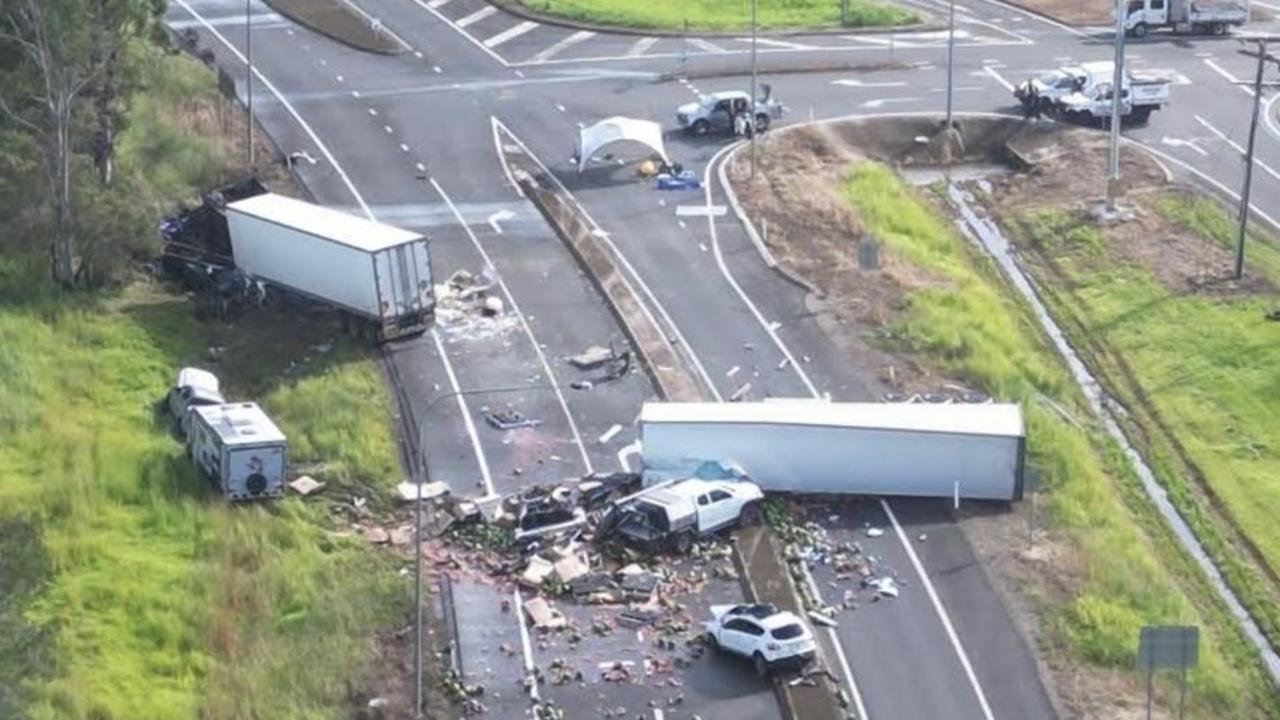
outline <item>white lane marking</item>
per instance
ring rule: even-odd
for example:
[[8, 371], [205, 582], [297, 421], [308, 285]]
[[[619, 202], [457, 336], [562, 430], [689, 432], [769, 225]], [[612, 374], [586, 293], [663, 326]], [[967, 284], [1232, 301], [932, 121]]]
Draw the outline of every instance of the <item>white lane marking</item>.
[[[794, 50], [801, 49], [807, 50], [813, 48], [813, 46], [804, 44], [762, 37], [757, 37], [754, 42], [760, 45]], [[737, 41], [747, 43], [753, 42], [752, 38], [748, 37], [743, 38], [736, 38]]]
[[[513, 590], [514, 608], [517, 615], [521, 639], [522, 649], [525, 665], [526, 677], [531, 680], [534, 676], [534, 664], [530, 636], [524, 618], [522, 596], [519, 587]], [[539, 700], [538, 682], [529, 682], [529, 693], [534, 700]]]
[[545, 62], [551, 59], [568, 48], [585, 41], [595, 36], [595, 33], [590, 31], [577, 31], [541, 51], [534, 56], [530, 62], [535, 63]]
[[1246, 84], [1236, 78], [1228, 71], [1222, 67], [1213, 59], [1204, 59], [1204, 63], [1235, 86], [1243, 91], [1251, 97], [1254, 97], [1254, 90]]
[[484, 7], [456, 21], [456, 26], [460, 28], [465, 28], [496, 13], [498, 9], [491, 5], [485, 5]]
[[1012, 92], [1014, 91], [1014, 86], [1001, 75], [996, 69], [991, 66], [985, 66], [983, 72], [1004, 87], [1007, 91]]
[[339, 74], [337, 75], [336, 76], [336, 81], [340, 83], [345, 82], [344, 76], [340, 74]]
[[900, 87], [908, 85], [905, 81], [883, 82], [865, 82], [861, 80], [853, 79], [841, 79], [830, 81], [832, 85], [862, 88], [881, 88]]
[[462, 29], [457, 24], [434, 7], [424, 0], [413, 0], [418, 6], [434, 15], [441, 21], [465, 38], [479, 49], [487, 54], [493, 59], [504, 67], [509, 67], [510, 65], [507, 60], [490, 48], [486, 47], [476, 38]]
[[649, 304], [640, 303], [642, 312], [655, 327], [663, 327], [652, 314], [650, 303], [662, 318], [673, 339], [664, 331], [662, 335], [664, 342], [673, 353], [681, 354], [676, 344], [681, 346], [716, 401], [723, 401], [723, 397], [704, 365], [656, 295], [613, 241], [611, 237], [568, 189], [520, 139], [496, 117], [490, 116], [495, 128], [495, 147], [499, 155], [504, 153], [497, 133], [499, 129], [518, 146], [523, 153], [529, 157], [583, 215], [592, 226], [595, 236], [607, 245], [627, 273], [622, 280], [633, 294], [635, 285], [640, 288]]
[[483, 43], [486, 47], [492, 48], [502, 44], [539, 27], [539, 23], [531, 21], [524, 21], [484, 40]]
[[437, 330], [433, 327], [430, 333], [444, 366], [448, 380], [456, 396], [459, 409], [466, 430], [472, 441], [474, 451], [487, 494], [492, 495], [496, 494], [487, 460], [481, 447], [475, 425], [451, 362], [448, 357], [445, 347]]
[[367, 109], [370, 116], [376, 117], [378, 114], [377, 109], [371, 107]]
[[698, 205], [681, 205], [676, 207], [675, 214], [678, 217], [698, 217], [710, 215], [718, 216], [722, 216], [726, 214], [727, 208], [721, 205], [696, 204]]
[[426, 173], [426, 168], [424, 164], [419, 162], [414, 165], [418, 172], [422, 173]]
[[411, 150], [410, 149], [408, 145], [402, 142], [399, 146], [402, 152], [407, 153]]
[[498, 125], [495, 117], [491, 121], [491, 126], [494, 146], [498, 156], [504, 173], [509, 183], [518, 196], [522, 198], [526, 197], [525, 193], [521, 185], [516, 180], [506, 159], [506, 155], [498, 134]]
[[918, 102], [921, 98], [911, 97], [902, 97], [900, 98], [882, 98], [870, 100], [861, 103], [861, 107], [869, 109], [877, 109], [887, 104], [898, 103], [905, 103]]
[[509, 220], [515, 217], [514, 213], [507, 209], [502, 209], [488, 215], [487, 222], [496, 234], [505, 234], [500, 224], [503, 220]]
[[[859, 720], [869, 720], [869, 716], [856, 683], [850, 666], [836, 632], [834, 628], [828, 626], [824, 628], [827, 632], [832, 643], [836, 650], [837, 657], [846, 681], [850, 689], [856, 711], [856, 715]], [[814, 597], [821, 599], [822, 595], [805, 561], [800, 563], [806, 583]]]
[[[259, 30], [270, 24], [283, 22], [284, 18], [277, 13], [254, 13], [249, 16], [249, 22], [255, 31]], [[213, 26], [232, 25], [245, 25], [244, 13], [221, 17], [207, 19], [208, 24]], [[176, 30], [180, 30], [200, 26], [202, 21], [195, 19], [191, 20], [178, 20], [166, 21], [166, 25]]]
[[881, 505], [891, 521], [896, 533], [921, 581], [943, 625], [947, 635], [959, 659], [972, 688], [976, 695], [986, 720], [994, 720], [993, 714], [971, 664], [934, 587], [915, 551], [887, 501], [880, 499]]
[[503, 277], [469, 225], [458, 210], [453, 202], [435, 178], [431, 178], [430, 183], [437, 193], [444, 201], [486, 264], [493, 272], [494, 277], [512, 311], [516, 314], [536, 354], [557, 399], [564, 413], [575, 444], [578, 446], [584, 466], [588, 474], [595, 472], [585, 445], [582, 440], [575, 420], [569, 408], [563, 392], [545, 355], [526, 318], [509, 289]]
[[437, 9], [444, 6], [452, 0], [430, 0], [427, 4], [428, 7], [432, 9]]
[[1195, 140], [1189, 140], [1171, 137], [1166, 135], [1161, 138], [1161, 143], [1173, 147], [1186, 147], [1199, 154], [1207, 157], [1209, 153], [1198, 145]]
[[[1238, 203], [1241, 199], [1240, 194], [1232, 190], [1208, 174], [1181, 160], [1147, 145], [1126, 138], [1125, 142], [1131, 143], [1164, 160], [1177, 165], [1214, 186]], [[1280, 231], [1280, 221], [1271, 216], [1251, 202], [1249, 206], [1251, 213], [1264, 221], [1276, 231]]]
[[[978, 91], [985, 88], [982, 86], [969, 86], [957, 85], [950, 88], [954, 92], [967, 92]], [[933, 88], [928, 91], [931, 93], [937, 93], [939, 94], [947, 92], [947, 88], [943, 87], [944, 88]]]
[[[312, 128], [278, 89], [261, 71], [259, 66], [253, 66], [253, 73], [294, 119], [337, 173], [367, 217], [374, 220], [374, 215], [352, 180]], [[495, 494], [486, 458], [460, 386], [454, 374], [438, 332], [433, 327], [430, 332], [441, 358], [453, 390], [456, 395], [467, 432], [488, 494]], [[173, 0], [197, 19], [243, 64], [248, 64], [243, 54], [218, 31], [207, 23], [185, 0]]]
[[384, 125], [384, 130], [387, 134], [391, 134], [393, 133], [393, 129], [392, 127], [388, 125]]
[[626, 57], [636, 57], [646, 54], [659, 40], [659, 38], [653, 37], [643, 37], [636, 41], [634, 45], [626, 52]]
[[[1243, 161], [1247, 153], [1245, 148], [1233, 140], [1224, 133], [1212, 125], [1201, 116], [1197, 115], [1194, 117], [1200, 124], [1239, 153]], [[1254, 164], [1270, 175], [1275, 179], [1280, 180], [1280, 174], [1263, 161], [1257, 158], [1255, 152]]]
[[729, 52], [727, 50], [716, 45], [702, 38], [691, 37], [686, 39], [689, 44], [707, 53], [717, 54]]

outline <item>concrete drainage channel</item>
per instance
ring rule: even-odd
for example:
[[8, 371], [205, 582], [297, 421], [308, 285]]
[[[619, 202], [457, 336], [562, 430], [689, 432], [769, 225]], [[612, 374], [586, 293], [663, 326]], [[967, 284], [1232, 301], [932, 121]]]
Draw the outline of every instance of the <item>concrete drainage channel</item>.
[[1144, 491], [1171, 529], [1181, 546], [1192, 556], [1239, 624], [1247, 638], [1257, 649], [1274, 683], [1280, 686], [1280, 658], [1225, 580], [1190, 528], [1171, 502], [1146, 462], [1129, 441], [1116, 416], [1124, 411], [1109, 397], [1069, 343], [1064, 333], [1048, 312], [1027, 275], [1019, 267], [1010, 250], [1010, 245], [993, 223], [979, 216], [971, 204], [973, 198], [963, 189], [953, 183], [947, 185], [948, 197], [959, 211], [970, 239], [996, 262], [1008, 280], [1032, 308], [1038, 322], [1049, 338], [1087, 399], [1094, 414], [1101, 419], [1107, 432], [1120, 446], [1141, 482]]

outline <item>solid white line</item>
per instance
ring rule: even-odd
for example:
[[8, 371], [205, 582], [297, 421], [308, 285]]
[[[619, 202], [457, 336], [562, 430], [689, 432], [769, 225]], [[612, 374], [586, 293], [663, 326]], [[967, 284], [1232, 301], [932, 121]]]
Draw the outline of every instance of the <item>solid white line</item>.
[[[1200, 124], [1229, 145], [1239, 153], [1243, 162], [1247, 154], [1245, 148], [1237, 143], [1202, 117], [1196, 114], [1195, 118]], [[1258, 159], [1255, 153], [1254, 164], [1276, 179], [1280, 181], [1280, 174], [1264, 162]]]
[[627, 57], [635, 57], [643, 55], [649, 51], [659, 40], [659, 38], [653, 37], [644, 37], [636, 41], [626, 54]]
[[[529, 633], [524, 618], [522, 596], [519, 587], [513, 590], [514, 602], [514, 610], [517, 614], [522, 647], [522, 652], [525, 662], [526, 676], [530, 678], [534, 677], [534, 663]], [[540, 700], [537, 682], [531, 682], [529, 690], [531, 697], [535, 700]]]
[[430, 0], [427, 4], [429, 8], [434, 9], [442, 7], [452, 0]]
[[[774, 39], [770, 38], [759, 37], [754, 40], [758, 45], [762, 45], [795, 50], [804, 50], [813, 49], [813, 46], [804, 44]], [[737, 41], [747, 43], [753, 42], [752, 38], [748, 37], [744, 38], [736, 38]]]
[[483, 41], [483, 44], [487, 47], [493, 48], [539, 27], [539, 23], [531, 21], [524, 21], [497, 34]]
[[1243, 91], [1251, 97], [1253, 97], [1254, 93], [1253, 89], [1236, 78], [1228, 71], [1220, 66], [1214, 59], [1203, 59], [1204, 63], [1227, 80], [1236, 87]]
[[484, 7], [456, 21], [457, 28], [464, 28], [496, 13], [498, 9], [491, 5], [485, 5]]
[[561, 52], [572, 46], [582, 42], [595, 36], [595, 33], [590, 31], [578, 31], [573, 34], [566, 37], [536, 54], [529, 62], [536, 63], [546, 62]]
[[921, 580], [964, 670], [970, 684], [975, 693], [986, 720], [995, 720], [992, 711], [965, 651], [927, 573], [887, 501], [882, 498], [880, 502], [890, 520], [901, 543], [905, 549], [913, 566]]
[[507, 162], [498, 133], [498, 126], [495, 119], [491, 124], [495, 149], [506, 177], [515, 192], [522, 198], [526, 197], [524, 190], [516, 180]]
[[435, 178], [431, 178], [430, 183], [449, 208], [493, 274], [509, 305], [518, 318], [543, 368], [564, 413], [575, 443], [578, 447], [586, 470], [588, 474], [595, 471], [574, 419], [560, 386], [538, 341], [501, 274], [469, 225]]
[[[856, 683], [851, 669], [837, 634], [834, 628], [827, 626], [825, 628], [836, 651], [837, 657], [846, 681], [850, 689], [858, 720], [869, 720], [869, 714], [866, 709], [864, 702]], [[821, 593], [809, 570], [807, 563], [800, 563], [807, 584], [814, 597], [822, 599]]]
[[1014, 86], [1008, 81], [994, 68], [988, 65], [983, 67], [983, 72], [996, 81], [1011, 93], [1015, 90]]
[[[341, 179], [367, 217], [374, 220], [374, 214], [353, 182], [312, 128], [285, 97], [261, 71], [259, 66], [253, 66], [253, 72], [262, 84], [281, 104], [305, 132]], [[466, 428], [488, 493], [495, 494], [487, 462], [463, 395], [436, 329], [432, 328], [430, 332], [438, 350], [450, 381], [450, 385], [457, 396]], [[247, 63], [243, 54], [219, 32], [207, 23], [185, 0], [174, 0], [190, 14], [197, 19], [242, 63]]]
[[719, 54], [729, 52], [729, 51], [714, 44], [702, 38], [691, 37], [693, 38], [686, 38], [687, 42], [697, 48], [705, 52], [713, 54]]
[[461, 35], [504, 67], [509, 67], [510, 65], [507, 60], [490, 48], [486, 47], [476, 38], [462, 29], [453, 21], [424, 0], [412, 0], [420, 7], [434, 15], [441, 21], [450, 27], [456, 32]]
[[[663, 319], [665, 327], [682, 347], [716, 401], [722, 401], [723, 397], [705, 367], [663, 305], [607, 233], [568, 189], [514, 133], [495, 117], [491, 116], [491, 122], [495, 124], [495, 142], [499, 141], [496, 130], [500, 128], [543, 172], [560, 190], [591, 224], [598, 236], [610, 249], [630, 277], [620, 276], [630, 292], [635, 292], [632, 280], [641, 290], [648, 301]], [[661, 330], [664, 326], [655, 319], [648, 304], [641, 302], [640, 306], [647, 319]], [[664, 329], [662, 336], [664, 343], [677, 355], [681, 353]], [[496, 147], [497, 152], [503, 154], [500, 142]]]

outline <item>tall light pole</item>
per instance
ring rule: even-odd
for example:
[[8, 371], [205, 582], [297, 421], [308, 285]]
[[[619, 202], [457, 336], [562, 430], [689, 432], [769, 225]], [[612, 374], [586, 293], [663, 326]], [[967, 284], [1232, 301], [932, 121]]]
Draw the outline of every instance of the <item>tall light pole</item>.
[[423, 688], [423, 666], [422, 575], [422, 487], [430, 479], [424, 447], [425, 443], [424, 422], [432, 410], [441, 402], [447, 399], [472, 395], [483, 395], [552, 390], [556, 389], [552, 384], [534, 384], [532, 385], [501, 387], [451, 391], [432, 398], [416, 416], [417, 448], [415, 475], [417, 480], [415, 491], [414, 523], [415, 557], [414, 586], [414, 679], [415, 693], [414, 718], [422, 718], [424, 701]]
[[1116, 19], [1115, 36], [1115, 44], [1112, 91], [1112, 104], [1110, 122], [1109, 168], [1107, 176], [1105, 205], [1107, 212], [1116, 212], [1116, 197], [1119, 188], [1120, 174], [1119, 146], [1123, 87], [1126, 0], [1116, 0], [1115, 15]]
[[252, 52], [251, 0], [245, 0], [245, 32], [247, 77], [246, 82], [246, 138], [248, 165], [252, 169], [255, 163], [253, 137], [253, 75]]
[[748, 104], [748, 111], [750, 115], [750, 126], [751, 130], [750, 145], [751, 162], [750, 177], [754, 180], [757, 169], [757, 145], [756, 140], [759, 130], [756, 124], [755, 110], [757, 89], [757, 0], [751, 0], [751, 79], [750, 96]]
[[947, 77], [946, 100], [946, 130], [950, 130], [952, 126], [953, 104], [953, 65], [955, 18], [955, 1], [951, 0], [949, 4], [949, 21], [947, 55]]
[[[1253, 88], [1254, 101], [1245, 159], [1245, 173], [1238, 216], [1237, 240], [1233, 275], [1235, 279], [1240, 279], [1243, 273], [1245, 242], [1249, 210], [1255, 143], [1264, 85], [1263, 79], [1266, 60], [1275, 60], [1280, 65], [1280, 58], [1271, 57], [1268, 52], [1268, 43], [1273, 38], [1255, 38], [1246, 41], [1253, 41], [1257, 43], [1257, 65]], [[1247, 55], [1251, 55], [1247, 51], [1243, 51]]]

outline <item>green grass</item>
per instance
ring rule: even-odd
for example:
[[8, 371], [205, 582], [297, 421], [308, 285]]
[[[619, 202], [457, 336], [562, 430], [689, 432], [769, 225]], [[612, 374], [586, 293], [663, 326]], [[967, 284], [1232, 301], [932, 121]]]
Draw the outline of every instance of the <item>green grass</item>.
[[[1146, 437], [1157, 474], [1266, 634], [1280, 641], [1280, 610], [1272, 590], [1241, 558], [1240, 548], [1231, 545], [1236, 534], [1222, 530], [1195, 488], [1195, 474], [1202, 478], [1230, 521], [1258, 551], [1273, 573], [1280, 568], [1280, 529], [1274, 521], [1280, 511], [1280, 431], [1276, 423], [1280, 389], [1275, 371], [1280, 359], [1280, 344], [1273, 341], [1278, 328], [1263, 316], [1277, 306], [1275, 291], [1233, 295], [1199, 294], [1170, 290], [1141, 267], [1050, 255], [1057, 273], [1040, 270], [1043, 283], [1054, 289], [1055, 312], [1067, 319], [1074, 335], [1088, 339], [1093, 364], [1102, 370]], [[1224, 247], [1234, 245], [1235, 223], [1220, 205], [1206, 198], [1170, 193], [1146, 199], [1149, 207], [1204, 242]], [[1256, 235], [1248, 242], [1249, 274], [1280, 282], [1280, 253]], [[1033, 243], [1025, 225], [1017, 222], [1020, 239]], [[1223, 269], [1230, 264], [1224, 253]]]
[[[750, 29], [750, 3], [744, 0], [651, 0], [642, 3], [630, 0], [521, 0], [525, 5], [536, 12], [587, 22], [634, 28], [724, 31]], [[840, 26], [841, 20], [841, 6], [839, 0], [759, 0], [757, 7], [757, 25], [763, 29], [808, 28]], [[919, 17], [897, 5], [867, 0], [849, 0], [849, 27], [866, 27], [904, 25], [919, 22]]]
[[[852, 167], [843, 191], [870, 234], [882, 241], [887, 252], [931, 275], [930, 281], [909, 293], [905, 315], [885, 332], [886, 341], [1001, 399], [1022, 403], [1027, 425], [1029, 463], [1039, 477], [1048, 520], [1055, 533], [1067, 539], [1084, 574], [1075, 592], [1044, 620], [1049, 637], [1069, 653], [1118, 672], [1133, 672], [1138, 629], [1144, 624], [1191, 623], [1204, 627], [1200, 668], [1190, 674], [1193, 717], [1257, 717], [1280, 711], [1249, 650], [1231, 628], [1225, 615], [1208, 597], [1188, 559], [1171, 547], [1171, 541], [1142, 496], [1117, 447], [1098, 428], [1075, 426], [1040, 399], [1048, 397], [1080, 419], [1088, 419], [1088, 409], [1026, 309], [1013, 299], [988, 261], [978, 257], [948, 222], [885, 167], [867, 162]], [[1030, 220], [1050, 229], [1062, 225], [1062, 218], [1040, 216]], [[1077, 233], [1070, 244], [1095, 244], [1089, 233]]]
[[[10, 701], [20, 717], [105, 720], [141, 718], [345, 718], [347, 677], [360, 682], [373, 633], [403, 612], [405, 596], [385, 556], [372, 553], [361, 541], [332, 536], [327, 502], [292, 498], [269, 505], [228, 506], [194, 471], [153, 406], [181, 364], [201, 359], [207, 342], [183, 298], [144, 295], [135, 287], [121, 300], [0, 309], [0, 470], [0, 525], [26, 530], [0, 539], [0, 555], [27, 552], [26, 590], [0, 608], [0, 619], [40, 640], [26, 645], [0, 641], [0, 666], [10, 670], [44, 657], [43, 671], [26, 676]], [[393, 482], [393, 448], [385, 403], [378, 392], [376, 367], [346, 349], [334, 352], [332, 365], [266, 390], [260, 398], [293, 442], [293, 460], [337, 462], [316, 474], [325, 481], [386, 488]], [[325, 411], [340, 403], [348, 410], [336, 416]], [[351, 434], [367, 438], [353, 446], [343, 440]], [[250, 323], [239, 323], [239, 332], [252, 332]]]

